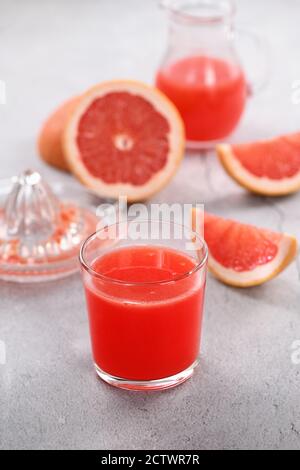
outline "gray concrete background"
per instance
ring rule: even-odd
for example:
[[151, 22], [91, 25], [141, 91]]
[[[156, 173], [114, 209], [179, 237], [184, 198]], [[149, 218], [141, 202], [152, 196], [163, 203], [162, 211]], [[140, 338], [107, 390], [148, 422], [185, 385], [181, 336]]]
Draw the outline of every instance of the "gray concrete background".
[[[161, 393], [137, 394], [113, 389], [98, 381], [94, 373], [90, 354], [88, 330], [82, 286], [78, 275], [59, 282], [36, 286], [0, 283], [0, 339], [7, 344], [7, 364], [0, 366], [0, 448], [16, 448], [175, 449], [300, 448], [300, 367], [291, 362], [291, 344], [300, 337], [299, 298], [300, 265], [295, 263], [284, 273], [267, 285], [249, 290], [230, 289], [209, 278], [201, 364], [192, 380], [176, 389]], [[64, 99], [103, 79], [127, 77], [151, 81], [165, 44], [166, 23], [164, 15], [152, 0], [25, 1], [0, 0], [0, 79], [6, 81], [7, 105], [0, 105], [0, 138], [1, 178], [29, 166], [37, 168], [54, 178], [68, 178], [40, 163], [35, 152], [35, 137], [41, 122], [50, 110]], [[292, 82], [300, 78], [299, 35], [300, 2], [296, 0], [239, 0], [239, 21], [265, 34], [271, 45], [271, 79], [268, 89], [249, 102], [244, 118], [232, 140], [247, 140], [300, 129], [300, 107], [291, 103]], [[205, 202], [207, 210], [264, 226], [292, 232], [300, 238], [300, 194], [284, 199], [273, 200], [251, 196], [228, 179], [212, 154], [204, 158], [188, 156], [175, 179], [154, 201]]]

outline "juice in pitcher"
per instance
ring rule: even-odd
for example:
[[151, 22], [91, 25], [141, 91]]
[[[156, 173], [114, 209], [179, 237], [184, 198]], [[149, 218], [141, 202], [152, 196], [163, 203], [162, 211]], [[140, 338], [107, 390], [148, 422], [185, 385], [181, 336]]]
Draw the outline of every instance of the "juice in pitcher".
[[[235, 11], [235, 3], [230, 0], [160, 0], [168, 14], [169, 22], [167, 47], [157, 71], [155, 81], [156, 86], [170, 98], [178, 109], [184, 121], [188, 147], [201, 150], [214, 147], [217, 142], [226, 138], [234, 131], [238, 124], [244, 111], [249, 91], [254, 92], [262, 87], [266, 81], [268, 68], [264, 41], [253, 32], [240, 30], [236, 32], [234, 23]], [[255, 52], [258, 62], [254, 76], [256, 80], [249, 80], [245, 73], [240, 60], [243, 44], [250, 44]]]
[[156, 79], [156, 86], [170, 98], [179, 110], [184, 122], [188, 141], [211, 141], [223, 138], [230, 134], [238, 124], [245, 106], [247, 85], [243, 72], [239, 66], [217, 58], [202, 56], [191, 56], [166, 65], [159, 70]]

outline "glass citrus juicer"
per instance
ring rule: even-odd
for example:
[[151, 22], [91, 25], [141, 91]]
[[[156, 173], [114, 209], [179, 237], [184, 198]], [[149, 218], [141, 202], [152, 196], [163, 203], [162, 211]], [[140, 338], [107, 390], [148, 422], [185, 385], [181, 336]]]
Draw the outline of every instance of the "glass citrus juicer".
[[45, 281], [64, 277], [75, 272], [79, 269], [78, 256], [80, 245], [95, 229], [97, 224], [97, 218], [95, 212], [95, 200], [86, 192], [64, 184], [54, 184], [48, 185], [37, 171], [27, 170], [16, 177], [6, 180], [1, 180], [0, 187], [0, 279], [17, 282], [32, 282]]
[[[248, 96], [259, 89], [265, 84], [267, 75], [267, 58], [265, 41], [252, 32], [237, 30], [234, 25], [235, 5], [231, 0], [162, 0], [161, 5], [168, 11], [169, 23], [168, 46], [156, 76], [156, 86], [167, 95], [176, 106], [183, 119], [186, 129], [187, 147], [194, 149], [211, 148], [218, 142], [228, 137], [238, 125], [244, 110]], [[238, 58], [243, 56], [240, 51], [241, 47], [247, 52], [248, 67]], [[253, 75], [255, 71], [253, 83], [249, 83], [248, 77]], [[250, 61], [251, 55], [254, 59], [255, 65]]]

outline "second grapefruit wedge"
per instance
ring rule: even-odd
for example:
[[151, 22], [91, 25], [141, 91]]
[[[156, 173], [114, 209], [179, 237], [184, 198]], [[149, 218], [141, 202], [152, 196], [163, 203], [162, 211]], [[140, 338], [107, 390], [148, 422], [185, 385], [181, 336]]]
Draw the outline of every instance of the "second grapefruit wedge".
[[[209, 249], [209, 260], [208, 264], [211, 271], [217, 278], [226, 284], [238, 287], [247, 287], [261, 284], [275, 277], [289, 265], [295, 258], [297, 251], [297, 241], [293, 236], [272, 231], [245, 224], [232, 220], [222, 218], [205, 212], [204, 221], [204, 237]], [[193, 215], [194, 227], [196, 214], [194, 209]]]
[[164, 187], [177, 170], [184, 153], [184, 126], [178, 112], [172, 103], [160, 92], [154, 88], [139, 82], [127, 81], [113, 81], [98, 84], [82, 96], [67, 125], [64, 134], [64, 151], [66, 159], [72, 171], [83, 183], [101, 196], [110, 197], [127, 196], [129, 201], [136, 201], [145, 199]]
[[227, 173], [241, 185], [253, 192], [261, 195], [274, 196], [280, 196], [289, 194], [300, 190], [300, 133], [296, 133], [279, 137], [269, 140], [237, 145], [232, 145], [222, 144], [217, 147], [218, 156]]

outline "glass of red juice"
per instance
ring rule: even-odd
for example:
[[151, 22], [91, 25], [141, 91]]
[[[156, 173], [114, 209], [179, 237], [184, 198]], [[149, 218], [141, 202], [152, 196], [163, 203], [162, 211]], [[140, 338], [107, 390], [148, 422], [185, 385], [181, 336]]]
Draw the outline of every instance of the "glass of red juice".
[[168, 388], [178, 385], [191, 377], [198, 362], [200, 343], [206, 278], [207, 250], [206, 244], [200, 236], [189, 229], [173, 222], [131, 220], [117, 223], [106, 227], [90, 236], [82, 246], [80, 257], [87, 304], [93, 357], [97, 374], [106, 382], [116, 387], [135, 390], [152, 390]]
[[[171, 99], [178, 109], [184, 121], [188, 148], [202, 149], [213, 147], [216, 143], [230, 135], [236, 128], [243, 114], [249, 92], [251, 87], [247, 82], [245, 71], [240, 62], [236, 46], [237, 44], [233, 20], [235, 11], [234, 3], [229, 0], [165, 0], [161, 2], [166, 8], [169, 14], [169, 32], [168, 47], [156, 75], [156, 86]], [[255, 57], [264, 55], [262, 47], [262, 42], [254, 33], [244, 32], [239, 32], [239, 40], [243, 37], [255, 47]], [[259, 80], [264, 81], [265, 73]], [[265, 56], [260, 62], [264, 63]]]

